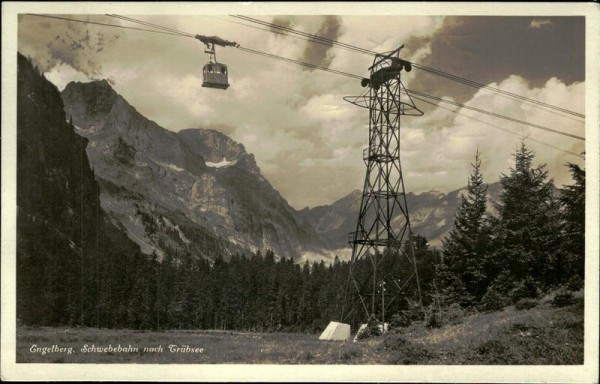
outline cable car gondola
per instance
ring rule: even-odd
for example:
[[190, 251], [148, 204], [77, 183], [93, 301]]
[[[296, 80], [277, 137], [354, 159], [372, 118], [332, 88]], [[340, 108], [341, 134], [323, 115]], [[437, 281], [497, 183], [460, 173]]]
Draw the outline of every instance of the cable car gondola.
[[203, 66], [203, 80], [202, 87], [212, 88], [225, 90], [229, 87], [228, 78], [228, 69], [226, 64], [217, 62], [215, 49], [214, 45], [229, 46], [240, 47], [237, 43], [224, 40], [216, 36], [208, 36], [196, 35], [196, 38], [201, 41], [206, 45], [205, 53], [209, 54], [209, 62]]
[[229, 87], [227, 70], [227, 66], [224, 64], [216, 62], [210, 62], [205, 64], [203, 68], [203, 80], [202, 87], [222, 89], [224, 90]]

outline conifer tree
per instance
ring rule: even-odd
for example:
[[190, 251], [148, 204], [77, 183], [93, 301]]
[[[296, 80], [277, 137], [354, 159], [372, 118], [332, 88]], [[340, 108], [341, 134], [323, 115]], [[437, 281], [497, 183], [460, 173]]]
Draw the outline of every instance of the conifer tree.
[[[499, 215], [494, 224], [494, 253], [490, 259], [493, 269], [504, 276], [502, 284], [496, 282], [495, 286], [501, 286], [504, 291], [518, 288], [519, 284], [527, 286], [528, 294], [534, 296], [535, 286], [544, 287], [551, 284], [558, 253], [559, 212], [552, 179], [548, 180], [548, 174], [545, 164], [533, 168], [534, 153], [522, 143], [514, 155], [515, 167], [510, 169], [510, 174], [501, 176], [502, 192], [497, 207]], [[513, 302], [520, 297], [512, 295]]]
[[575, 182], [573, 185], [568, 185], [563, 187], [560, 199], [562, 207], [562, 214], [563, 224], [561, 230], [562, 249], [560, 262], [556, 269], [558, 280], [583, 280], [585, 263], [584, 259], [585, 253], [585, 171], [575, 164], [569, 163], [567, 164]]
[[[455, 217], [454, 226], [450, 232], [448, 238], [443, 241], [443, 265], [438, 267], [439, 284], [445, 288], [454, 288], [458, 293], [463, 294], [464, 289], [471, 295], [478, 299], [482, 297], [485, 291], [486, 277], [484, 270], [484, 262], [489, 246], [489, 231], [486, 220], [486, 202], [487, 186], [483, 181], [483, 177], [481, 173], [481, 162], [479, 150], [475, 156], [475, 162], [471, 164], [473, 169], [468, 181], [467, 193], [462, 195], [460, 204]], [[469, 301], [463, 298], [464, 303]]]

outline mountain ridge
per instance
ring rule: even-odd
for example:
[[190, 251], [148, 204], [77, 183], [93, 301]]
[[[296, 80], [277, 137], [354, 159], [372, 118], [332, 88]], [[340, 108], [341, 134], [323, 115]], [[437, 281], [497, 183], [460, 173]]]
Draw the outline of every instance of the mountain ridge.
[[[466, 192], [467, 186], [446, 193], [435, 191], [430, 191], [417, 194], [410, 192], [406, 194], [408, 208], [413, 232], [425, 237], [432, 246], [441, 246], [442, 240], [449, 232], [453, 226], [455, 215], [460, 203], [460, 195]], [[332, 249], [350, 248], [346, 242], [348, 233], [356, 230], [356, 222], [359, 213], [362, 191], [357, 189], [329, 205], [323, 205], [312, 208], [304, 208], [298, 212], [315, 227], [322, 241]], [[488, 184], [488, 203], [497, 202], [501, 187], [499, 182]], [[487, 205], [493, 210], [492, 204]]]
[[319, 247], [319, 240], [313, 229], [302, 220], [288, 203], [261, 174], [253, 155], [246, 153], [244, 146], [216, 130], [193, 128], [172, 132], [147, 119], [110, 87], [107, 82], [98, 81], [87, 83], [71, 82], [62, 92], [66, 112], [77, 128], [77, 133], [91, 140], [87, 152], [97, 177], [103, 181], [101, 193], [102, 207], [109, 212], [111, 217], [125, 227], [130, 237], [144, 248], [146, 253], [157, 252], [162, 255], [167, 248], [213, 258], [201, 245], [186, 242], [175, 236], [163, 236], [157, 231], [152, 232], [150, 221], [162, 222], [157, 226], [164, 229], [163, 217], [175, 222], [183, 233], [201, 228], [220, 241], [227, 254], [241, 251], [272, 250], [282, 257], [298, 257], [304, 248]]

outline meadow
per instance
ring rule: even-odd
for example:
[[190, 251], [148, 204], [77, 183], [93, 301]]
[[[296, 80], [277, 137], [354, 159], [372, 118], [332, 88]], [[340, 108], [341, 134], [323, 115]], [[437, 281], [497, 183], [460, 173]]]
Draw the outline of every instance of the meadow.
[[[17, 363], [134, 363], [157, 364], [421, 364], [465, 365], [506, 364], [514, 365], [583, 364], [583, 295], [580, 291], [571, 304], [561, 307], [552, 306], [549, 298], [540, 300], [537, 306], [527, 309], [517, 309], [513, 305], [500, 311], [466, 316], [456, 323], [433, 329], [417, 324], [393, 330], [384, 335], [355, 342], [320, 341], [317, 334], [283, 333], [262, 333], [227, 331], [197, 330], [144, 331], [117, 329], [32, 327], [19, 327], [17, 331]], [[92, 346], [97, 349], [110, 347], [114, 350], [92, 351]], [[125, 351], [113, 351], [120, 345]]]

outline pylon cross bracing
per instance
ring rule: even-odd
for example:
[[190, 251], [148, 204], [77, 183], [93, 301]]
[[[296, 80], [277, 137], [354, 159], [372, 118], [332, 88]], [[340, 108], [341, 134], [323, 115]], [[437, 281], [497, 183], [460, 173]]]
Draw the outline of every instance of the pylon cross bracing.
[[370, 70], [370, 78], [362, 80], [362, 85], [368, 87], [362, 95], [345, 97], [346, 101], [369, 110], [369, 138], [368, 145], [363, 152], [363, 159], [366, 165], [366, 173], [356, 230], [349, 234], [349, 242], [352, 247], [352, 253], [349, 279], [344, 306], [346, 308], [349, 300], [351, 311], [361, 306], [367, 318], [374, 317], [380, 322], [384, 324], [386, 309], [399, 297], [402, 284], [394, 274], [396, 260], [404, 256], [413, 270], [410, 278], [416, 282], [419, 303], [421, 303], [419, 280], [412, 241], [412, 234], [400, 157], [401, 147], [400, 135], [401, 117], [406, 115], [419, 116], [423, 114], [415, 105], [401, 81], [401, 70], [410, 71], [410, 64], [400, 59], [399, 54], [401, 47], [389, 53], [376, 56]]

